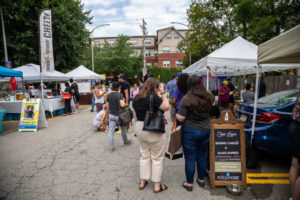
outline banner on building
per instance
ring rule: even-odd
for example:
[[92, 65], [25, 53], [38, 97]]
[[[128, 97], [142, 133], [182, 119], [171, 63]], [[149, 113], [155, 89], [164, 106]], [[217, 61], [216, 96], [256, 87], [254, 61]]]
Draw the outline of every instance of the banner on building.
[[38, 127], [47, 127], [47, 121], [46, 123], [45, 113], [40, 99], [34, 99], [30, 101], [26, 101], [25, 98], [22, 103], [21, 114], [19, 128], [19, 132], [23, 131], [27, 131], [36, 132]]
[[51, 10], [49, 9], [44, 9], [40, 12], [39, 19], [39, 27], [40, 57], [40, 61], [41, 73], [49, 72], [53, 72], [54, 70], [54, 63], [53, 48], [52, 35], [52, 25]]

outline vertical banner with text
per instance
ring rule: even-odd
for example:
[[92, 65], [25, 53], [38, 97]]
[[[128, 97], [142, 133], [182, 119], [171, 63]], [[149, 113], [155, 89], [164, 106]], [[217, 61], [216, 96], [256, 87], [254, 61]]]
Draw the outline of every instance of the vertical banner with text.
[[54, 70], [54, 59], [53, 52], [52, 31], [52, 25], [51, 10], [49, 9], [43, 9], [40, 13], [39, 20], [39, 24], [40, 54], [40, 61], [41, 73], [53, 72]]

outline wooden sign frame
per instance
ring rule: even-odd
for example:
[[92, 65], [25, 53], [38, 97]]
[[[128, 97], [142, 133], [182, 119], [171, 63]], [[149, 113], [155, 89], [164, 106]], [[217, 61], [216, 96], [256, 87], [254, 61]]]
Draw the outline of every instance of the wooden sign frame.
[[[232, 184], [236, 184], [241, 186], [245, 189], [247, 188], [246, 177], [246, 150], [245, 141], [244, 124], [242, 120], [236, 120], [233, 115], [233, 114], [230, 110], [228, 111], [224, 111], [221, 115], [219, 119], [213, 119], [211, 122], [210, 146], [210, 186], [213, 190], [217, 186], [226, 186]], [[216, 180], [215, 173], [216, 175], [215, 168], [215, 130], [228, 130], [239, 130], [240, 136], [239, 134], [240, 140], [241, 172], [242, 180], [234, 181], [220, 180]]]

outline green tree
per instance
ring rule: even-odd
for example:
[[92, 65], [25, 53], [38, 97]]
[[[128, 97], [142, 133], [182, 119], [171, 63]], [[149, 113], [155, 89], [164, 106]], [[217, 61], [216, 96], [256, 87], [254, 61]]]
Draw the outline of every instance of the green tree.
[[[113, 45], [105, 42], [103, 46], [94, 48], [94, 59], [95, 71], [98, 73], [105, 73], [118, 74], [122, 73], [127, 75], [129, 77], [133, 77], [136, 75], [140, 75], [142, 71], [143, 65], [143, 58], [141, 54], [137, 55], [132, 44], [128, 43], [130, 37], [122, 35], [121, 34]], [[91, 54], [87, 52], [85, 60], [89, 63], [88, 56]]]
[[[0, 5], [3, 11], [5, 25], [7, 45], [9, 60], [13, 62], [14, 67], [29, 63], [39, 64], [39, 47], [38, 24], [38, 19], [40, 11], [45, 8], [50, 8], [52, 12], [52, 17], [54, 60], [56, 69], [65, 71], [67, 69], [77, 67], [81, 62], [85, 47], [88, 43], [89, 32], [85, 29], [85, 25], [91, 22], [90, 11], [84, 11], [83, 6], [80, 0], [42, 0], [38, 1], [32, 0], [7, 0], [3, 1], [0, 1]], [[4, 55], [3, 48], [0, 48], [0, 63], [4, 63]], [[2, 36], [0, 38], [0, 43], [3, 44]]]
[[[181, 42], [180, 47], [184, 49], [188, 52], [191, 51], [193, 56], [192, 63], [207, 55], [216, 49], [240, 35], [246, 39], [258, 45], [299, 24], [300, 22], [300, 0], [213, 0], [209, 1], [197, 0], [193, 0], [187, 12], [189, 25], [190, 28], [187, 32], [185, 40]], [[185, 58], [184, 63], [187, 67], [187, 58]]]

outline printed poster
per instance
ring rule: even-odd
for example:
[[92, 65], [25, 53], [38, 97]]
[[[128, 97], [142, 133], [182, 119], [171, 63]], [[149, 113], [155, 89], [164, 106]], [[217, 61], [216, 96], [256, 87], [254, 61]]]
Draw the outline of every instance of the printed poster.
[[39, 116], [40, 100], [41, 99], [37, 99], [34, 101], [29, 101], [23, 100], [22, 105], [20, 122], [19, 127], [19, 132], [24, 131], [32, 131], [36, 132], [37, 130]]

